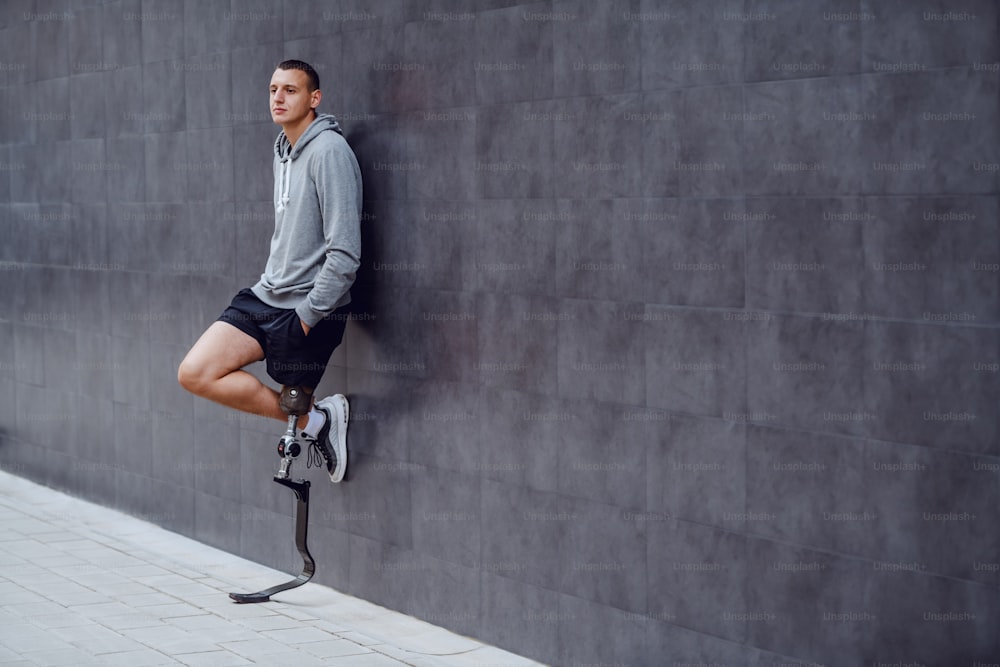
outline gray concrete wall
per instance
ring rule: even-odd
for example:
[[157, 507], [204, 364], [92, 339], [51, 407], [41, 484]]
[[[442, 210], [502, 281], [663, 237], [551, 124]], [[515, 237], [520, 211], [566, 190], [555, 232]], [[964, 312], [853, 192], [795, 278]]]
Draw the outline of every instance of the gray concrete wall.
[[320, 389], [350, 394], [354, 412], [351, 481], [314, 486], [312, 543], [321, 583], [559, 665], [988, 664], [1000, 654], [1000, 545], [998, 139], [998, 7], [996, 1], [690, 2], [207, 1], [21, 2], [0, 9], [0, 468], [132, 513], [220, 548], [293, 571], [292, 494], [270, 482], [281, 425], [239, 416], [184, 393], [175, 382], [176, 365], [199, 334], [262, 269], [273, 219], [266, 84], [276, 62], [292, 56], [312, 62], [322, 75], [325, 109], [341, 118], [365, 176], [364, 265], [356, 291], [356, 315]]

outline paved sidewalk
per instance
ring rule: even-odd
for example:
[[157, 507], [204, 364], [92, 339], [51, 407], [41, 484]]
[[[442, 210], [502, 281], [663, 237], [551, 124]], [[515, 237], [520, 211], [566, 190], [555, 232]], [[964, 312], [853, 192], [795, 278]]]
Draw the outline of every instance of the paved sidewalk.
[[385, 667], [404, 665], [420, 667], [520, 667], [540, 664], [314, 583], [281, 594], [281, 601], [239, 606], [228, 599], [228, 590], [256, 590], [283, 581], [289, 576], [165, 530], [125, 514], [89, 503], [0, 471], [0, 665], [42, 665], [56, 667], [178, 665], [224, 667], [239, 665]]

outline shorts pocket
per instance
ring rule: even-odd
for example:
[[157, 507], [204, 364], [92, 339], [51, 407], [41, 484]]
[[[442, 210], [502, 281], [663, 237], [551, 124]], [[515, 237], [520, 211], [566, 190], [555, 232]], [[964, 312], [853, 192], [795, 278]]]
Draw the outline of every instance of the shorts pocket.
[[291, 310], [288, 317], [289, 321], [288, 325], [290, 338], [294, 340], [306, 338], [306, 334], [302, 327], [302, 323], [300, 318], [295, 310]]

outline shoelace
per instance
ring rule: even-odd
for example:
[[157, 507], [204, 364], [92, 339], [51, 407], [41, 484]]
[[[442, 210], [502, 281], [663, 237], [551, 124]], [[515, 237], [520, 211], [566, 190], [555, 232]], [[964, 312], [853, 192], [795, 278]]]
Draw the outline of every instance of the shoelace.
[[307, 453], [306, 462], [307, 469], [314, 467], [324, 467], [325, 462], [319, 445], [317, 441], [309, 438], [309, 445]]

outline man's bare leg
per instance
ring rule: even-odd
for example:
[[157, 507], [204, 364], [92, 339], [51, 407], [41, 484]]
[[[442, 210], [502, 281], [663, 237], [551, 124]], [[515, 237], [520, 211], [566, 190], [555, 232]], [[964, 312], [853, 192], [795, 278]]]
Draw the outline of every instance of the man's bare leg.
[[[192, 347], [180, 365], [178, 371], [178, 380], [182, 387], [196, 395], [244, 412], [271, 418], [287, 423], [287, 415], [279, 407], [279, 393], [262, 383], [250, 373], [242, 370], [246, 365], [264, 359], [263, 350], [255, 339], [229, 323], [218, 321], [212, 324]], [[298, 428], [304, 427], [308, 417], [304, 415], [298, 419]]]

